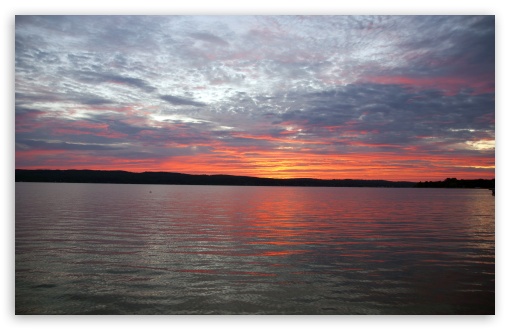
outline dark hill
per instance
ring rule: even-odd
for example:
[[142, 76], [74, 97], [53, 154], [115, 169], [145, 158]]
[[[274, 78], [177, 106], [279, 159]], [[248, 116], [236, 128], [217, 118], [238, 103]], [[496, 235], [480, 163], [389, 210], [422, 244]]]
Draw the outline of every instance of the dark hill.
[[495, 179], [488, 180], [486, 179], [478, 179], [468, 180], [452, 178], [448, 178], [443, 181], [430, 181], [420, 182], [415, 185], [415, 187], [420, 188], [481, 188], [490, 189], [495, 188]]
[[15, 172], [15, 181], [36, 182], [57, 182], [80, 183], [106, 183], [129, 184], [170, 184], [193, 185], [225, 185], [248, 186], [302, 186], [337, 187], [413, 187], [417, 183], [401, 181], [397, 182], [382, 180], [355, 180], [349, 179], [335, 180], [326, 180], [306, 178], [286, 179], [277, 179], [227, 175], [194, 175], [178, 173], [164, 172], [149, 172], [137, 173], [122, 171], [80, 170], [29, 170], [17, 169]]

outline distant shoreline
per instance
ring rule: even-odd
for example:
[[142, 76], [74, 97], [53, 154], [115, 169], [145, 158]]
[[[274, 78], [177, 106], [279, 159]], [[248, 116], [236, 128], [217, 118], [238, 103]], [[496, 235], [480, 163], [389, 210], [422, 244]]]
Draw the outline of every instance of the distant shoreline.
[[480, 179], [474, 180], [467, 180], [447, 179], [443, 181], [428, 181], [422, 182], [375, 180], [341, 179], [321, 179], [303, 178], [281, 179], [226, 175], [198, 175], [168, 172], [146, 172], [138, 173], [116, 170], [37, 170], [15, 169], [15, 182], [50, 182], [73, 183], [102, 183], [125, 184], [151, 184], [174, 185], [215, 185], [238, 186], [280, 186], [325, 187], [363, 187], [428, 188], [480, 188], [489, 189], [494, 188], [495, 180]]

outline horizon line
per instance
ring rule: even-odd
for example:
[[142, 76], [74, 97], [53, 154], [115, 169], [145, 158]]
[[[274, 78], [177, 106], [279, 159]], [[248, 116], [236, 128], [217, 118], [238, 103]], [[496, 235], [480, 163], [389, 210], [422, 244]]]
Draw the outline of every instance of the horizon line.
[[424, 182], [440, 182], [448, 179], [465, 180], [495, 180], [495, 177], [490, 179], [479, 178], [477, 179], [459, 179], [455, 176], [451, 177], [446, 177], [445, 179], [436, 181], [432, 180], [424, 180], [414, 181], [403, 180], [369, 179], [347, 178], [324, 179], [307, 177], [278, 178], [267, 177], [263, 177], [244, 175], [222, 174], [194, 174], [178, 172], [164, 171], [152, 171], [148, 170], [139, 172], [119, 169], [115, 170], [107, 169], [108, 170], [90, 169], [85, 168], [79, 169], [74, 168], [64, 169], [53, 169], [43, 168], [35, 169], [15, 168], [15, 171], [21, 170], [24, 171], [85, 171], [108, 172], [124, 172], [136, 174], [151, 173], [160, 173], [179, 174], [193, 176], [220, 176], [243, 177], [260, 179], [281, 180], [298, 180], [302, 179], [323, 181], [346, 180], [371, 181], [401, 182], [413, 183]]

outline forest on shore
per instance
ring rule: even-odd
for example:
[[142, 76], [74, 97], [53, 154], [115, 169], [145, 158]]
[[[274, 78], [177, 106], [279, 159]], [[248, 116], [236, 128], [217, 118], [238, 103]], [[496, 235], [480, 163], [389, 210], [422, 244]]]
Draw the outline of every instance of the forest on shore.
[[79, 183], [105, 183], [128, 184], [164, 184], [187, 185], [225, 185], [248, 186], [306, 186], [329, 187], [370, 187], [429, 188], [480, 188], [491, 189], [495, 187], [495, 179], [489, 180], [485, 179], [467, 180], [452, 178], [448, 178], [443, 181], [429, 181], [421, 182], [374, 180], [340, 179], [333, 179], [329, 180], [308, 178], [278, 179], [228, 175], [197, 175], [167, 172], [147, 172], [137, 173], [125, 171], [95, 170], [37, 170], [15, 169], [15, 182], [56, 182]]
[[468, 180], [452, 178], [448, 178], [442, 181], [432, 181], [418, 182], [414, 187], [421, 188], [476, 188], [491, 189], [495, 188], [495, 179], [488, 180], [486, 179], [480, 179]]
[[136, 173], [124, 171], [82, 170], [29, 170], [17, 169], [15, 172], [15, 178], [16, 182], [57, 182], [80, 183], [106, 183], [129, 184], [160, 184], [193, 185], [226, 185], [249, 186], [312, 186], [335, 187], [413, 187], [416, 182], [398, 181], [398, 182], [382, 180], [362, 180], [340, 179], [327, 180], [307, 178], [284, 179], [262, 178], [245, 176], [223, 175], [195, 175], [179, 173], [165, 172], [148, 172]]

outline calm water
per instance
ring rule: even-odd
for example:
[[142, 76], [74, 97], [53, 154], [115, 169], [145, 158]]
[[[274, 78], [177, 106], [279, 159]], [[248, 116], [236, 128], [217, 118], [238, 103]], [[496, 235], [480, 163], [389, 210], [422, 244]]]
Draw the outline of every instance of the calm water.
[[436, 189], [178, 186], [42, 183], [16, 183], [15, 227], [16, 297], [16, 314], [495, 314], [495, 268], [494, 261], [495, 199], [488, 190]]

